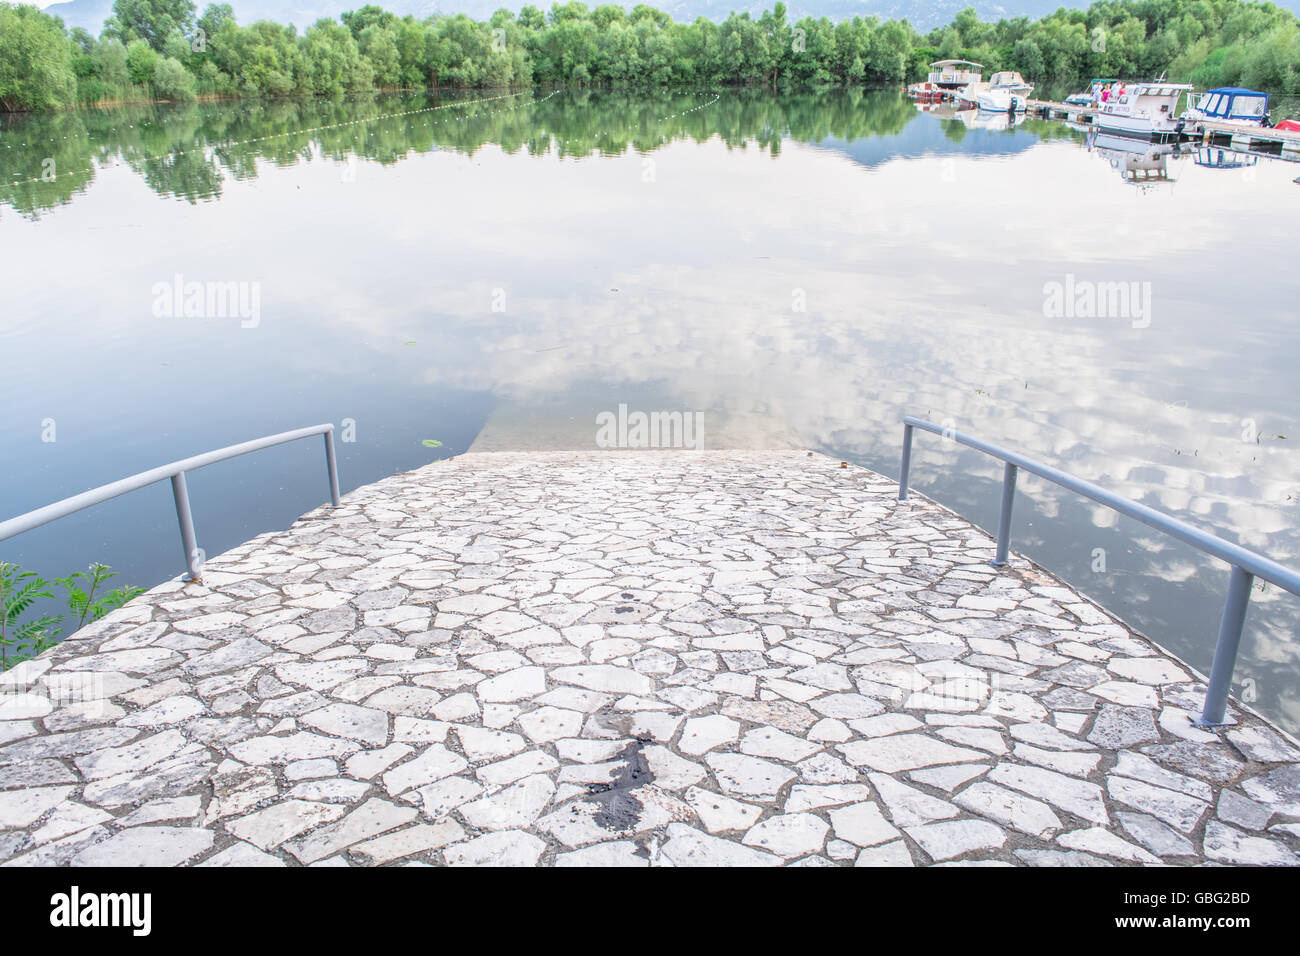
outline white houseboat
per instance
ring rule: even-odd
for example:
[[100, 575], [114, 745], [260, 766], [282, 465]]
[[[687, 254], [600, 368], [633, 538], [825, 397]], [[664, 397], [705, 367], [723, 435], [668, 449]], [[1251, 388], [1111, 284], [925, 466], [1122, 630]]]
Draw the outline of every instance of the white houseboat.
[[957, 90], [982, 81], [982, 64], [961, 60], [942, 60], [931, 63], [927, 82], [942, 89]]

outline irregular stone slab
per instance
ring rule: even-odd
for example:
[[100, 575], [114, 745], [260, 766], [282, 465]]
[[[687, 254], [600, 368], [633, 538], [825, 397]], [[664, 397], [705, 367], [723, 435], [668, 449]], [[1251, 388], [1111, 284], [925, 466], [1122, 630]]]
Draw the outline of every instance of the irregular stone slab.
[[1300, 864], [1300, 859], [1279, 841], [1261, 837], [1251, 836], [1212, 819], [1206, 826], [1204, 848], [1207, 857], [1212, 860], [1233, 865], [1268, 866], [1292, 866]]
[[728, 792], [746, 796], [773, 796], [787, 783], [795, 777], [795, 773], [776, 763], [758, 758], [728, 753], [709, 753], [705, 759], [714, 772], [720, 785]]
[[908, 786], [885, 774], [871, 774], [869, 778], [889, 812], [890, 818], [895, 824], [902, 827], [917, 826], [938, 820], [947, 819], [958, 815], [958, 809], [951, 804]]
[[1039, 798], [1060, 809], [1103, 826], [1110, 823], [1102, 789], [1095, 784], [1041, 768], [1002, 763], [990, 771], [985, 779]]
[[583, 665], [571, 667], [560, 667], [552, 671], [552, 677], [558, 683], [572, 684], [593, 691], [620, 694], [648, 695], [653, 693], [655, 685], [652, 679], [631, 669], [608, 665]]
[[757, 847], [787, 858], [793, 858], [820, 851], [824, 843], [828, 825], [820, 818], [808, 813], [789, 813], [770, 817], [753, 827], [744, 835], [743, 842], [747, 845]]
[[384, 710], [345, 703], [334, 703], [301, 716], [300, 722], [312, 728], [333, 736], [347, 738], [376, 746], [387, 744], [389, 733], [389, 716]]
[[840, 839], [860, 847], [870, 846], [899, 838], [900, 834], [898, 830], [887, 822], [876, 805], [870, 802], [862, 802], [856, 804], [831, 810], [829, 814], [835, 834]]
[[435, 744], [428, 747], [417, 756], [398, 765], [383, 775], [384, 788], [393, 796], [416, 787], [420, 787], [442, 778], [458, 774], [468, 766], [468, 762], [460, 755], [449, 750], [441, 744]]
[[414, 807], [403, 807], [372, 797], [352, 811], [344, 818], [319, 829], [300, 840], [286, 844], [286, 849], [302, 863], [309, 864], [324, 859], [353, 845], [409, 822], [418, 815]]
[[687, 720], [684, 725], [679, 747], [683, 753], [699, 756], [715, 748], [732, 742], [738, 738], [741, 724], [731, 718], [715, 714]]
[[864, 848], [857, 856], [854, 865], [856, 867], [909, 867], [916, 866], [904, 840], [897, 840], [880, 846]]
[[805, 758], [820, 749], [818, 745], [773, 727], [760, 727], [746, 733], [741, 739], [739, 746], [741, 752], [752, 756], [767, 757], [789, 762], [796, 762]]
[[47, 811], [65, 800], [74, 790], [70, 787], [34, 787], [26, 789], [0, 793], [0, 828], [24, 828], [29, 826]]
[[273, 648], [252, 637], [245, 637], [222, 645], [210, 652], [191, 659], [182, 666], [182, 671], [193, 677], [202, 677], [213, 674], [237, 669], [250, 665], [273, 653]]
[[420, 824], [395, 831], [356, 846], [351, 850], [351, 854], [361, 862], [371, 865], [378, 865], [437, 849], [464, 839], [465, 833], [461, 826], [452, 820], [444, 820], [434, 824]]
[[264, 850], [271, 850], [288, 840], [321, 824], [335, 820], [344, 814], [346, 808], [294, 799], [285, 801], [225, 823], [225, 828], [238, 838]]
[[1107, 780], [1107, 790], [1112, 799], [1155, 817], [1185, 833], [1191, 833], [1208, 808], [1208, 804], [1191, 796], [1121, 776], [1109, 776]]
[[1153, 711], [1140, 707], [1124, 707], [1113, 704], [1106, 704], [1100, 709], [1087, 740], [1100, 746], [1116, 750], [1160, 740]]
[[555, 867], [648, 867], [650, 863], [650, 854], [632, 841], [612, 841], [558, 854], [555, 860]]
[[280, 764], [316, 758], [344, 756], [360, 749], [358, 744], [351, 741], [321, 736], [305, 732], [298, 732], [283, 737], [271, 736], [254, 737], [236, 744], [230, 748], [230, 755], [241, 762], [258, 765]]
[[447, 865], [458, 866], [531, 867], [536, 865], [546, 847], [543, 841], [529, 832], [518, 831], [503, 831], [484, 835], [475, 839], [448, 847], [443, 852]]
[[174, 866], [187, 862], [208, 850], [214, 842], [214, 833], [207, 829], [141, 826], [126, 830], [82, 850], [70, 860], [73, 866], [103, 867], [141, 867]]
[[1039, 838], [1048, 838], [1062, 827], [1060, 820], [1045, 803], [983, 781], [968, 786], [953, 799], [956, 804], [981, 816], [990, 818], [1001, 824]]
[[908, 828], [907, 832], [934, 861], [950, 860], [974, 851], [1002, 848], [1006, 840], [1006, 834], [1000, 827], [983, 820], [960, 820], [943, 822]]
[[952, 745], [921, 734], [899, 734], [887, 737], [863, 741], [855, 741], [837, 746], [851, 764], [887, 773], [893, 773], [936, 765], [969, 762], [987, 756], [979, 752]]
[[775, 866], [781, 864], [781, 858], [765, 851], [707, 835], [684, 824], [676, 823], [668, 827], [668, 838], [661, 850], [661, 855], [675, 866], [684, 867], [692, 866], [723, 867]]
[[540, 816], [555, 791], [554, 785], [547, 776], [538, 774], [527, 778], [490, 796], [461, 806], [458, 810], [470, 825], [481, 830], [506, 830], [526, 828]]
[[762, 813], [762, 808], [696, 787], [692, 787], [685, 793], [685, 800], [693, 808], [708, 831], [712, 833], [734, 830], [748, 830]]
[[246, 843], [239, 842], [205, 859], [197, 865], [205, 867], [282, 867], [286, 864], [276, 857], [257, 849]]
[[1128, 862], [1144, 864], [1160, 864], [1159, 858], [1150, 853], [1123, 840], [1107, 830], [1099, 827], [1072, 831], [1059, 836], [1056, 842], [1065, 847], [1098, 855], [1114, 857]]
[[1247, 759], [1262, 762], [1287, 762], [1294, 763], [1300, 760], [1300, 750], [1286, 741], [1281, 735], [1266, 727], [1255, 726], [1234, 729], [1227, 732], [1228, 739]]
[[545, 691], [545, 670], [540, 667], [522, 667], [497, 676], [483, 680], [476, 684], [475, 689], [480, 701], [506, 703], [536, 697]]

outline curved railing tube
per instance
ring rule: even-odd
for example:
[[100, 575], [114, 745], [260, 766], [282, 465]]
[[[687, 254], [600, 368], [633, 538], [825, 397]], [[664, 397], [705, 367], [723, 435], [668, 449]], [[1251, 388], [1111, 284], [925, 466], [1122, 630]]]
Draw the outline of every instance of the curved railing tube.
[[1300, 595], [1300, 574], [1268, 558], [1145, 505], [1120, 496], [1097, 485], [1011, 451], [923, 419], [903, 417], [904, 435], [898, 500], [907, 500], [913, 433], [917, 429], [937, 434], [1005, 462], [1002, 499], [994, 566], [1005, 565], [1010, 548], [1011, 520], [1018, 470], [1024, 470], [1143, 523], [1230, 564], [1231, 573], [1203, 710], [1197, 725], [1203, 727], [1223, 727], [1230, 688], [1254, 579], [1260, 578], [1296, 595]]
[[338, 475], [332, 424], [322, 424], [284, 432], [219, 449], [170, 463], [90, 490], [4, 521], [0, 522], [0, 542], [58, 519], [163, 480], [170, 478], [185, 556], [187, 580], [199, 580], [203, 554], [197, 546], [185, 477], [189, 471], [270, 447], [317, 435], [324, 435], [327, 472], [332, 505], [337, 507], [340, 502]]

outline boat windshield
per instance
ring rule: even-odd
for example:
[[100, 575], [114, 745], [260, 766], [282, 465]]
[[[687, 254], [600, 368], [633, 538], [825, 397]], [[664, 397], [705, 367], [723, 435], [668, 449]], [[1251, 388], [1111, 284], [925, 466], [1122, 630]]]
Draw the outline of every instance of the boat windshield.
[[1264, 115], [1266, 108], [1266, 97], [1260, 96], [1253, 96], [1237, 95], [1232, 98], [1231, 115], [1242, 117], [1260, 117]]

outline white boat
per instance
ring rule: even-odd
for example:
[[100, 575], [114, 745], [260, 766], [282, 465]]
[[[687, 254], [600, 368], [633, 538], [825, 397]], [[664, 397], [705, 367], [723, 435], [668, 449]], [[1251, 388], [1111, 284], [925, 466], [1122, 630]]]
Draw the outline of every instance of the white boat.
[[934, 86], [947, 90], [959, 90], [974, 83], [979, 83], [982, 77], [983, 65], [963, 60], [941, 60], [930, 63], [930, 72], [926, 81]]
[[989, 81], [989, 89], [994, 90], [1005, 90], [1012, 94], [1027, 98], [1034, 88], [1033, 84], [1029, 83], [1016, 71], [999, 71], [992, 74]]
[[1027, 111], [1027, 97], [1005, 88], [997, 88], [987, 87], [973, 90], [968, 96], [963, 92], [963, 98], [973, 98], [974, 103], [980, 111], [999, 113], [1018, 113]]
[[1197, 123], [1208, 122], [1221, 126], [1239, 127], [1244, 129], [1261, 127], [1267, 125], [1269, 94], [1238, 87], [1226, 87], [1208, 90], [1194, 106], [1183, 114], [1184, 119]]
[[1022, 94], [1013, 92], [1007, 87], [994, 88], [990, 83], [970, 83], [952, 95], [958, 105], [993, 113], [1024, 112], [1027, 108], [1027, 98]]
[[1159, 140], [1181, 137], [1186, 121], [1178, 117], [1177, 106], [1182, 96], [1193, 89], [1190, 85], [1156, 81], [1149, 83], [1135, 83], [1117, 94], [1114, 89], [1106, 102], [1099, 104], [1094, 115], [1094, 123], [1103, 130], [1121, 134]]

